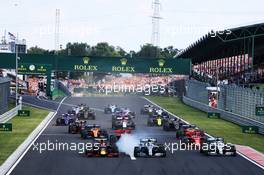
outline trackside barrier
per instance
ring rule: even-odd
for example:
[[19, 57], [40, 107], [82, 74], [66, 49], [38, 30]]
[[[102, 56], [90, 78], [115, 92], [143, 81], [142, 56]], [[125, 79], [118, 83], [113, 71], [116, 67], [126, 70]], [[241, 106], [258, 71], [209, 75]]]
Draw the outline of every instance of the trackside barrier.
[[[218, 109], [221, 109], [247, 118], [253, 120], [263, 123], [264, 123], [264, 116], [261, 116], [261, 110], [256, 111], [256, 107], [262, 107], [264, 104], [264, 91], [262, 90], [253, 89], [240, 87], [233, 85], [225, 85], [219, 84], [220, 92], [218, 100]], [[203, 104], [208, 105], [209, 101], [208, 96], [208, 92], [207, 87], [210, 87], [210, 85], [203, 82], [201, 82], [193, 80], [186, 80], [186, 91], [185, 96]]]
[[18, 106], [1, 115], [0, 116], [0, 123], [4, 123], [8, 121], [18, 114], [18, 110], [21, 110], [22, 109], [22, 105], [18, 105]]
[[264, 123], [259, 122], [255, 120], [236, 114], [232, 113], [233, 112], [225, 111], [220, 109], [216, 109], [212, 108], [205, 104], [191, 99], [185, 96], [183, 98], [183, 102], [188, 105], [198, 109], [207, 113], [210, 112], [220, 113], [222, 119], [226, 120], [239, 125], [242, 126], [256, 126], [259, 128], [259, 132], [260, 134], [264, 134]]

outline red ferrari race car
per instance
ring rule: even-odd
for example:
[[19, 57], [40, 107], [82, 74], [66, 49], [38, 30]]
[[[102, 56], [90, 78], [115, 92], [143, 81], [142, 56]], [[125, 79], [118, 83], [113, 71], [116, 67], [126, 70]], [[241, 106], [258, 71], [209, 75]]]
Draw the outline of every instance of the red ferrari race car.
[[194, 146], [198, 146], [202, 144], [202, 143], [206, 138], [205, 134], [203, 133], [205, 132], [198, 128], [188, 128], [184, 130], [184, 135], [185, 136], [181, 137], [181, 141], [184, 143], [189, 144], [187, 145], [193, 144]]
[[179, 130], [176, 130], [176, 138], [179, 139], [180, 139], [185, 136], [185, 134], [188, 130], [189, 129], [193, 129], [197, 128], [196, 125], [195, 125], [184, 124], [182, 125], [177, 129]]

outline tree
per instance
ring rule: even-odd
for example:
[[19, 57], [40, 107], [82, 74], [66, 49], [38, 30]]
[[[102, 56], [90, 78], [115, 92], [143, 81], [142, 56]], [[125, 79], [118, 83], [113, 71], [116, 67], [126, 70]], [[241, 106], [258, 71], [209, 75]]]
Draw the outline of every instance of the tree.
[[124, 57], [128, 55], [125, 50], [118, 46], [116, 49], [119, 56]]
[[74, 42], [76, 43], [69, 43], [66, 45], [66, 49], [62, 51], [63, 56], [64, 55], [75, 56], [84, 56], [89, 55], [90, 46], [86, 43], [78, 43]]
[[90, 55], [93, 56], [111, 57], [116, 57], [123, 56], [120, 54], [123, 54], [124, 50], [116, 50], [115, 47], [110, 45], [106, 42], [100, 42], [102, 43], [98, 43], [95, 47], [94, 45], [91, 49]]
[[169, 46], [167, 47], [163, 49], [162, 49], [161, 53], [162, 57], [167, 58], [172, 58], [176, 56], [179, 52], [179, 49], [173, 47], [173, 46]]
[[154, 46], [151, 44], [146, 44], [142, 46], [141, 47], [140, 51], [136, 53], [137, 58], [138, 57], [155, 58], [160, 58], [161, 56], [161, 49], [158, 47]]
[[[113, 57], [131, 57], [131, 53], [133, 57], [158, 58], [172, 58], [176, 56], [180, 51], [179, 49], [172, 47], [174, 46], [170, 46], [163, 48], [164, 49], [151, 45], [153, 44], [144, 44], [138, 52], [132, 51], [128, 53], [123, 49], [120, 46], [116, 47], [110, 45], [106, 42], [102, 42], [92, 47], [86, 43], [80, 43], [77, 42], [73, 43], [69, 43], [67, 44], [65, 49], [62, 49], [57, 52], [58, 55], [81, 56], [92, 56]], [[28, 50], [28, 54], [40, 54], [53, 55], [57, 53], [53, 50], [47, 50], [40, 48], [37, 46], [29, 48]]]
[[27, 53], [30, 54], [46, 54], [50, 51], [37, 47], [39, 46], [34, 46], [36, 47], [32, 47], [27, 50]]

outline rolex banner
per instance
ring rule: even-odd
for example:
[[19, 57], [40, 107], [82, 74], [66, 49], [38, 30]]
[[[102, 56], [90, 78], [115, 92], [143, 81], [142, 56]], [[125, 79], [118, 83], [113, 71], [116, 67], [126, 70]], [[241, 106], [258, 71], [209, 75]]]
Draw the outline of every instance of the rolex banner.
[[[50, 71], [72, 71], [95, 72], [101, 72], [124, 73], [140, 73], [163, 74], [171, 74], [190, 75], [191, 71], [191, 59], [179, 59], [171, 58], [167, 59], [159, 58], [133, 58], [111, 57], [103, 57], [85, 56], [81, 57], [73, 56], [43, 55], [36, 55], [20, 54], [18, 70], [20, 74], [45, 74]], [[15, 56], [12, 54], [8, 54], [0, 54], [0, 68], [13, 69], [15, 68]]]
[[40, 64], [36, 64], [32, 63], [30, 64], [19, 64], [18, 67], [18, 74], [27, 75], [27, 74], [30, 75], [45, 75], [49, 73], [50, 73], [50, 65]]
[[76, 64], [72, 65], [74, 61], [70, 61], [74, 58], [63, 60], [69, 63], [64, 65], [66, 66], [60, 67], [63, 69], [77, 71], [81, 71], [102, 72], [125, 73], [142, 73], [165, 74], [175, 74], [190, 75], [190, 68], [191, 64], [189, 59], [151, 59], [129, 58], [99, 58], [83, 57], [82, 59], [78, 59], [78, 63], [77, 61]]

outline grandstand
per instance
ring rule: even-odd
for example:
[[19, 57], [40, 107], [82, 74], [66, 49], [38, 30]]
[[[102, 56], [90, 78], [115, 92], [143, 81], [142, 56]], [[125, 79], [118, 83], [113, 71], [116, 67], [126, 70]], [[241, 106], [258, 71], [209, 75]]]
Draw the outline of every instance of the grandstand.
[[207, 34], [191, 45], [176, 56], [178, 58], [191, 58], [193, 63], [193, 78], [211, 83], [212, 84], [216, 84], [216, 79], [219, 78], [219, 80], [226, 80], [230, 84], [246, 85], [254, 83], [259, 83], [263, 82], [264, 78], [264, 62], [262, 59], [264, 56], [264, 45], [263, 41], [264, 37], [264, 23], [234, 28], [216, 32], [212, 31]]
[[[264, 81], [264, 62], [262, 58], [264, 58], [264, 23], [245, 26], [229, 29], [222, 31], [212, 31], [207, 34], [177, 55], [176, 58], [185, 58], [192, 59], [192, 74], [190, 79], [181, 84], [180, 83], [176, 84], [176, 89], [182, 94], [184, 94], [182, 98], [184, 103], [206, 112], [214, 112], [221, 113], [221, 117], [227, 120], [242, 126], [257, 126], [259, 129], [259, 133], [264, 133], [264, 122], [263, 117], [256, 113], [258, 106], [264, 106], [264, 93], [263, 89], [259, 89]], [[218, 86], [215, 98], [215, 108], [210, 107], [211, 100], [208, 88], [212, 86]], [[180, 87], [180, 85], [186, 87], [186, 89]]]

